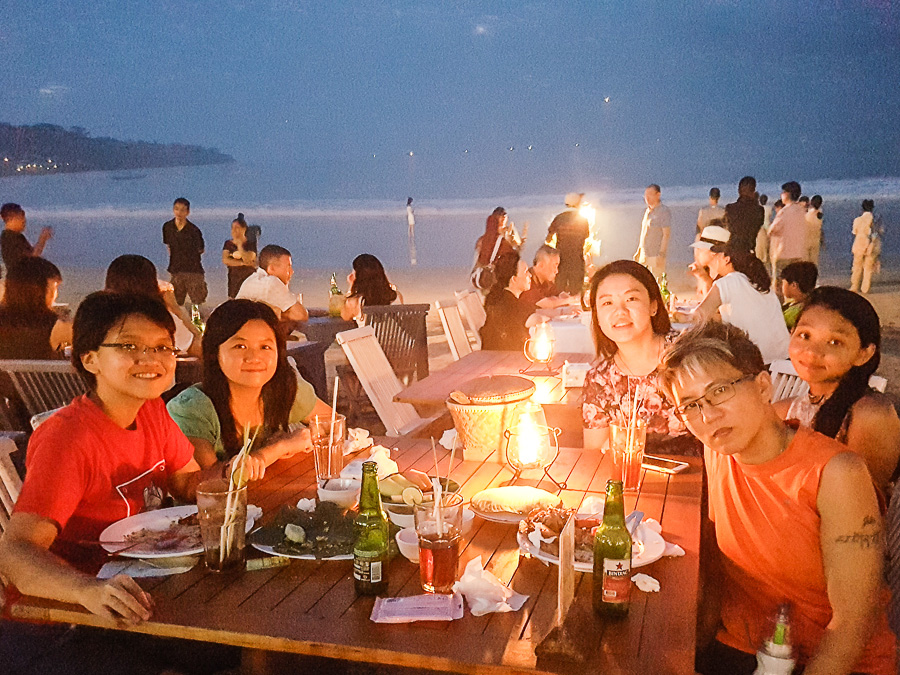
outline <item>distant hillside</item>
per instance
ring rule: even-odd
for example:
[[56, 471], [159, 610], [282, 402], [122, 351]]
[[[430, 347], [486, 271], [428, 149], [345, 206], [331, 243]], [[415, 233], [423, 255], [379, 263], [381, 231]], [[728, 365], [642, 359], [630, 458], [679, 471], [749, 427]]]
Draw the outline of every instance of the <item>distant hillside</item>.
[[235, 161], [232, 157], [213, 149], [192, 145], [151, 143], [139, 141], [123, 141], [106, 137], [92, 138], [87, 130], [77, 127], [66, 129], [52, 124], [41, 124], [30, 126], [16, 126], [0, 123], [0, 176], [45, 174], [65, 172], [105, 171], [228, 163]]

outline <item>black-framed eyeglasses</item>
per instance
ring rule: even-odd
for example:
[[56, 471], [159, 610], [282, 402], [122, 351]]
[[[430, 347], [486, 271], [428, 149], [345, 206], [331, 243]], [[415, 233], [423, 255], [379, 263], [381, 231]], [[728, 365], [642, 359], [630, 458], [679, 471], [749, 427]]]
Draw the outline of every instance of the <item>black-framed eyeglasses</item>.
[[742, 382], [755, 379], [756, 375], [746, 375], [732, 381], [716, 385], [710, 389], [701, 397], [680, 406], [675, 407], [675, 414], [685, 422], [695, 420], [701, 416], [704, 403], [711, 407], [715, 407], [724, 403], [733, 398], [736, 392], [736, 385]]
[[163, 345], [152, 347], [130, 343], [101, 343], [99, 347], [113, 348], [128, 356], [135, 358], [148, 353], [153, 356], [164, 357], [174, 357], [178, 352], [177, 348], [167, 345]]

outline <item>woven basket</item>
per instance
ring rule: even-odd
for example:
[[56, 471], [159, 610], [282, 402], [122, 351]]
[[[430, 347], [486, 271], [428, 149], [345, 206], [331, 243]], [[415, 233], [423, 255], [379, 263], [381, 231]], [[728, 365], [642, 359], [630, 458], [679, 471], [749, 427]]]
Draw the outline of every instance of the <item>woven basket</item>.
[[[520, 408], [534, 393], [534, 385], [529, 379], [511, 376], [493, 376], [470, 381], [460, 388], [463, 396], [454, 396], [446, 402], [462, 445], [464, 459], [480, 461], [485, 460], [500, 464], [504, 463], [506, 439], [502, 433], [516, 423]], [[469, 401], [462, 404], [459, 399]]]

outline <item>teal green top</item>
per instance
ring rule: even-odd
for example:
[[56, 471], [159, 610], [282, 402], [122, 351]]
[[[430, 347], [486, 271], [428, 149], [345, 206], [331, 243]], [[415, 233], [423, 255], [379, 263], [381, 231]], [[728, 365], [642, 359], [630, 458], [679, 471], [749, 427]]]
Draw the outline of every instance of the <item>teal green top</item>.
[[[213, 447], [219, 460], [227, 459], [222, 439], [221, 426], [212, 401], [197, 385], [193, 385], [180, 393], [166, 404], [169, 414], [186, 436], [208, 441]], [[308, 418], [316, 404], [317, 396], [312, 386], [298, 375], [298, 384], [297, 393], [289, 415], [289, 423], [293, 425], [304, 421]], [[261, 443], [255, 443], [254, 447], [262, 447]], [[260, 441], [265, 442], [265, 438], [260, 437]]]

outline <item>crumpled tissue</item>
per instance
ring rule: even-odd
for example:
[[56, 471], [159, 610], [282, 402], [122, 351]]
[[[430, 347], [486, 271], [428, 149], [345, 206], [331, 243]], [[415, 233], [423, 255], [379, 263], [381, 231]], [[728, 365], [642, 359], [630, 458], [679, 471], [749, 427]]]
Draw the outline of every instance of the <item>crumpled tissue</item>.
[[374, 445], [371, 450], [367, 458], [358, 458], [348, 463], [340, 473], [340, 478], [362, 480], [362, 464], [366, 461], [375, 461], [378, 465], [378, 471], [377, 473], [379, 480], [400, 470], [397, 463], [390, 458], [391, 449], [380, 445]]
[[315, 511], [316, 507], [316, 500], [311, 498], [302, 498], [297, 502], [296, 506], [299, 510], [307, 512], [311, 512]]
[[453, 449], [454, 445], [457, 441], [458, 433], [455, 429], [449, 429], [444, 432], [441, 437], [439, 444], [446, 449], [451, 450]]
[[579, 515], [583, 516], [592, 515], [602, 519], [605, 508], [605, 496], [591, 495], [585, 498], [578, 510]]
[[372, 445], [373, 441], [368, 430], [361, 428], [352, 428], [347, 431], [348, 437], [344, 443], [343, 454], [348, 455], [362, 450]]
[[170, 558], [163, 558], [151, 560], [131, 559], [117, 559], [105, 563], [97, 575], [98, 579], [105, 580], [120, 574], [125, 574], [133, 578], [141, 578], [162, 577], [184, 573], [191, 570], [200, 559], [195, 556], [182, 556]]
[[646, 574], [640, 573], [632, 575], [632, 582], [641, 590], [645, 592], [659, 592], [660, 588], [660, 584], [658, 580]]
[[[678, 545], [666, 541], [663, 556], [670, 557], [678, 557], [686, 555], [684, 549]], [[662, 529], [660, 524], [657, 520], [650, 518], [646, 518], [639, 526], [639, 528], [647, 528], [661, 535]]]
[[479, 616], [494, 612], [504, 612], [519, 611], [529, 596], [516, 593], [503, 584], [494, 575], [484, 570], [480, 555], [468, 563], [462, 576], [453, 586], [454, 593], [461, 593], [469, 606], [472, 615]]

